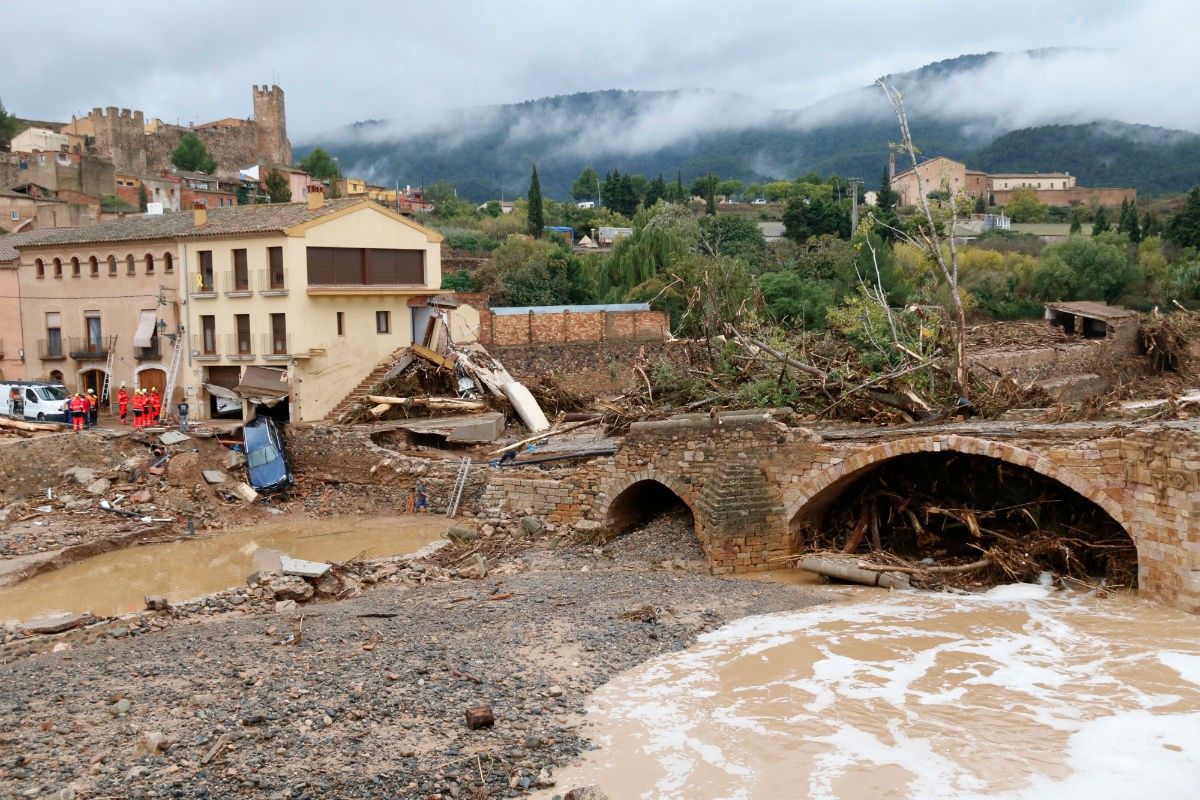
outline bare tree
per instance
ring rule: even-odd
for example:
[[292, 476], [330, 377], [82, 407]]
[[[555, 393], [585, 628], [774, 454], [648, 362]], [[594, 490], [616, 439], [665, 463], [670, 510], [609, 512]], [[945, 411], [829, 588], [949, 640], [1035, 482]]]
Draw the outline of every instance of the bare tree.
[[[955, 321], [953, 337], [954, 345], [954, 372], [959, 394], [965, 401], [969, 390], [965, 340], [966, 325], [965, 312], [959, 287], [959, 274], [954, 231], [957, 224], [957, 199], [953, 191], [949, 191], [949, 235], [944, 237], [939, 219], [933, 213], [918, 166], [917, 155], [918, 151], [913, 142], [901, 93], [885, 75], [875, 82], [884, 92], [897, 117], [901, 136], [900, 148], [910, 157], [916, 179], [919, 205], [926, 224], [918, 224], [919, 241], [910, 236], [905, 237], [927, 251], [939, 267], [952, 299]], [[943, 237], [948, 240], [948, 255], [943, 249]]]

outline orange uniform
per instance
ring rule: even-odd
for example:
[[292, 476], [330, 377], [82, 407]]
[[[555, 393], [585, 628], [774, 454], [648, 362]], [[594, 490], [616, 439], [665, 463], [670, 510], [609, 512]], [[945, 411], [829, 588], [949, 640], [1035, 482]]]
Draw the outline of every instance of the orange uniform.
[[84, 429], [85, 418], [88, 410], [89, 405], [87, 400], [77, 393], [72, 399], [69, 404], [69, 409], [72, 421], [73, 431], [79, 431]]
[[129, 396], [124, 386], [122, 386], [119, 390], [117, 397], [119, 409], [119, 414], [122, 425], [126, 424], [126, 420], [128, 411], [129, 400]]
[[143, 427], [143, 415], [145, 398], [140, 391], [135, 391], [132, 402], [135, 428], [139, 428]]

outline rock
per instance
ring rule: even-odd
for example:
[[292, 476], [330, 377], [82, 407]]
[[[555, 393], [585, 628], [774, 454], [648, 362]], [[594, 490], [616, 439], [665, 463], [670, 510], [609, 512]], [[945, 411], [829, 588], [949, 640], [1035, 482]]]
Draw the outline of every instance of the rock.
[[488, 572], [488, 562], [485, 556], [479, 553], [475, 553], [467, 562], [465, 565], [458, 568], [458, 572], [461, 577], [469, 579], [481, 579], [487, 576]]
[[563, 693], [563, 689], [559, 686], [555, 685], [549, 688], [548, 692], [549, 696], [554, 697], [561, 697]]
[[523, 530], [529, 535], [533, 536], [541, 533], [545, 530], [545, 526], [543, 522], [535, 517], [531, 516], [526, 516], [521, 519], [520, 523]]
[[229, 477], [222, 472], [217, 470], [203, 470], [202, 475], [205, 481], [210, 484], [220, 484], [225, 482]]
[[293, 600], [282, 600], [276, 602], [274, 609], [276, 613], [290, 610], [296, 607], [296, 602]]
[[90, 509], [93, 505], [93, 501], [84, 499], [73, 499], [64, 503], [64, 509], [69, 511]]
[[253, 502], [257, 500], [259, 496], [257, 492], [246, 483], [240, 482], [234, 486], [232, 492], [245, 502]]
[[165, 596], [157, 595], [146, 595], [144, 599], [146, 609], [155, 611], [168, 609], [169, 605]]
[[122, 715], [126, 714], [131, 710], [132, 704], [130, 700], [126, 698], [121, 698], [110, 707], [112, 711], [115, 715]]
[[313, 586], [301, 578], [294, 576], [284, 576], [272, 582], [272, 589], [276, 600], [293, 600], [299, 602], [303, 602], [312, 598], [315, 590]]
[[331, 596], [339, 594], [345, 587], [341, 577], [330, 571], [321, 576], [316, 582], [315, 590], [318, 595], [325, 596]]
[[109, 632], [109, 636], [113, 638], [123, 638], [129, 635], [129, 627], [121, 626], [111, 629]]
[[490, 727], [494, 725], [495, 719], [491, 706], [486, 705], [470, 707], [466, 709], [465, 714], [466, 721], [468, 728], [473, 730], [485, 727]]
[[97, 474], [95, 470], [83, 467], [75, 467], [67, 470], [64, 474], [66, 477], [73, 478], [80, 486], [86, 486], [96, 480]]
[[446, 537], [453, 541], [460, 542], [465, 542], [472, 541], [478, 538], [479, 533], [473, 529], [462, 527], [452, 527], [445, 533]]
[[282, 574], [286, 576], [296, 576], [308, 578], [314, 578], [322, 576], [331, 568], [331, 564], [323, 562], [317, 562], [298, 559], [284, 555], [279, 558]]
[[111, 482], [105, 478], [100, 478], [92, 482], [86, 486], [86, 491], [95, 495], [102, 495], [107, 492], [111, 485]]
[[595, 520], [589, 520], [585, 519], [579, 521], [574, 524], [575, 531], [583, 533], [596, 531], [606, 526], [602, 523]]
[[141, 734], [133, 749], [133, 753], [135, 757], [143, 757], [157, 754], [161, 750], [165, 750], [168, 745], [168, 737], [163, 733], [159, 731], [146, 731]]
[[564, 800], [609, 800], [608, 796], [597, 786], [593, 786], [581, 787], [573, 789], [565, 795]]
[[244, 462], [244, 455], [239, 452], [231, 451], [227, 454], [226, 467], [228, 469], [235, 469], [241, 466]]
[[61, 613], [39, 617], [24, 623], [21, 627], [33, 634], [50, 634], [57, 633], [84, 625], [91, 617], [86, 614]]

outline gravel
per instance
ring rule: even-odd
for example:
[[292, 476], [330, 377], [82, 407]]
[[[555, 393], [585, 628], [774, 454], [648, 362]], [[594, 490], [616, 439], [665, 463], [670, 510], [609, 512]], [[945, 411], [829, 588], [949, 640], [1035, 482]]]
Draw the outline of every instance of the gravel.
[[[565, 556], [537, 570], [407, 588], [390, 585], [354, 599], [247, 618], [225, 618], [21, 659], [0, 667], [0, 751], [0, 795], [108, 797], [423, 798], [513, 797], [553, 783], [553, 771], [588, 746], [576, 731], [588, 693], [620, 671], [665, 652], [687, 647], [696, 635], [740, 616], [792, 609], [819, 602], [819, 595], [788, 586], [641, 569], [637, 561]], [[468, 731], [463, 713], [477, 704], [493, 707], [497, 723], [492, 727]], [[620, 544], [635, 551], [638, 538]]]

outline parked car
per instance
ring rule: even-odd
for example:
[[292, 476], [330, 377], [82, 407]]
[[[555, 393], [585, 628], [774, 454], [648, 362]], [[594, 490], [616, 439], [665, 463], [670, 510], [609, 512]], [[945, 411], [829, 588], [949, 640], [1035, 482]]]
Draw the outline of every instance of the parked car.
[[273, 419], [260, 415], [243, 426], [243, 440], [250, 486], [257, 491], [265, 494], [281, 490], [292, 485], [295, 479], [288, 464], [281, 434]]
[[753, 200], [752, 199], [751, 204], [756, 205], [763, 205], [767, 204], [767, 200], [763, 198], [757, 198]]
[[[66, 422], [70, 395], [63, 384], [50, 381], [9, 381], [0, 383], [0, 413], [7, 417], [45, 422]], [[13, 404], [13, 389], [17, 390], [19, 400], [14, 410]]]

